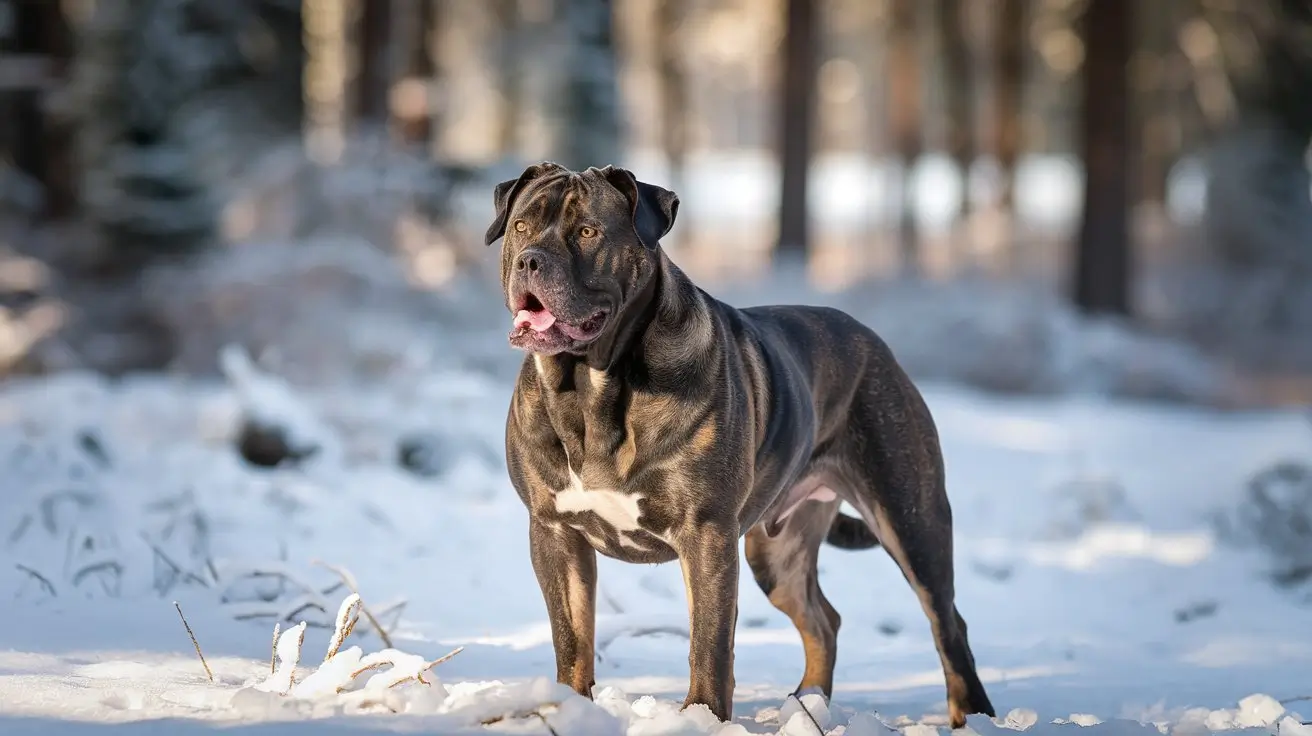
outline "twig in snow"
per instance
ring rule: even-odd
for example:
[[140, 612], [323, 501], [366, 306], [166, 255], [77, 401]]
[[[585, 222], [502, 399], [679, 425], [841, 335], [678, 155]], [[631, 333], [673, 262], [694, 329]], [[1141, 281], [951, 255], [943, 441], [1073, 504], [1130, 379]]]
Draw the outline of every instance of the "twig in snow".
[[[205, 580], [193, 573], [184, 569], [156, 544], [152, 542], [143, 532], [140, 537], [152, 551], [156, 558], [173, 570], [174, 579], [180, 578], [193, 581], [206, 588], [211, 587]], [[166, 593], [168, 588], [161, 590], [157, 587], [157, 591], [161, 594]]]
[[377, 618], [381, 621], [391, 616], [390, 626], [390, 630], [394, 630], [399, 627], [401, 616], [409, 602], [403, 599], [389, 604], [378, 609], [375, 614]]
[[[279, 616], [279, 620], [290, 621], [300, 618], [301, 614], [310, 609], [317, 609], [319, 612], [327, 614], [327, 610], [323, 603], [319, 601], [304, 597], [295, 600], [289, 607], [286, 613]], [[315, 625], [327, 627], [319, 624]]]
[[551, 736], [559, 736], [559, 735], [548, 721], [544, 714], [539, 711], [534, 711], [534, 715], [537, 715]]
[[123, 569], [121, 564], [114, 560], [105, 560], [84, 566], [75, 572], [72, 577], [72, 582], [75, 586], [79, 585], [87, 576], [97, 572], [107, 571], [114, 574], [116, 580], [121, 578]]
[[438, 665], [443, 663], [449, 660], [463, 651], [466, 647], [460, 646], [447, 654], [427, 664], [423, 671], [427, 671]]
[[229, 577], [230, 582], [223, 590], [221, 602], [226, 603], [233, 602], [229, 595], [236, 582], [247, 578], [254, 579], [270, 578], [279, 582], [279, 590], [270, 597], [262, 599], [268, 603], [282, 597], [289, 585], [298, 589], [306, 595], [318, 599], [322, 598], [320, 592], [312, 585], [300, 579], [294, 571], [284, 564], [280, 563], [262, 565], [254, 568], [234, 567], [225, 569], [223, 573]]
[[352, 672], [347, 679], [352, 682], [357, 677], [365, 672], [381, 668], [392, 663], [384, 661], [376, 661], [360, 667]]
[[335, 625], [334, 633], [324, 660], [325, 664], [335, 656], [343, 643], [349, 636], [358, 620], [361, 603], [359, 595], [353, 594], [345, 599], [340, 606]]
[[53, 585], [45, 576], [33, 569], [22, 564], [15, 564], [16, 569], [28, 575], [37, 581], [46, 592], [52, 597], [57, 597], [56, 591]]
[[272, 640], [271, 650], [270, 671], [271, 675], [276, 672], [277, 644], [280, 632], [280, 622], [275, 622]]
[[547, 720], [545, 716], [542, 712], [542, 708], [550, 706], [558, 708], [560, 704], [554, 703], [544, 703], [530, 710], [522, 710], [491, 717], [481, 721], [482, 726], [492, 725], [506, 720], [519, 719], [535, 716], [541, 720], [551, 736], [560, 736]]
[[625, 614], [625, 609], [616, 598], [603, 588], [599, 592], [603, 601], [607, 603], [615, 614]]
[[212, 672], [205, 659], [197, 640], [182, 611], [178, 602], [174, 600], [174, 605], [191, 640], [210, 682], [213, 683], [214, 679]]
[[7, 541], [11, 544], [18, 542], [26, 533], [34, 521], [32, 514], [26, 514], [19, 522], [10, 533]]
[[[432, 685], [422, 675], [438, 665], [449, 660], [463, 651], [465, 647], [461, 646], [437, 659], [427, 662], [413, 674], [395, 680], [386, 686], [390, 688], [415, 680], [426, 686]], [[390, 659], [383, 658], [384, 651], [368, 657], [376, 659], [369, 661], [362, 665], [350, 674], [346, 682], [337, 688], [337, 692], [343, 692], [347, 686], [363, 673], [388, 666], [397, 667], [397, 663]]]
[[277, 639], [274, 647], [277, 663], [274, 671], [266, 681], [255, 686], [259, 689], [284, 695], [288, 694], [295, 685], [295, 673], [301, 657], [306, 624], [302, 622], [282, 632]]
[[[311, 602], [294, 602], [297, 604], [282, 611], [256, 607], [249, 607], [232, 604], [228, 606], [232, 619], [240, 621], [270, 619], [280, 623], [289, 623], [295, 619], [297, 614], [311, 609], [326, 613], [325, 609], [319, 604]], [[314, 628], [330, 628], [328, 624], [323, 621], [307, 621], [307, 627]]]
[[[295, 685], [295, 670], [299, 663], [304, 640], [305, 626], [300, 624], [297, 628], [300, 631], [296, 640], [294, 657], [290, 661], [288, 679], [288, 688], [286, 692], [290, 692], [291, 687]], [[284, 663], [289, 662], [284, 659]]]
[[47, 494], [43, 496], [38, 505], [42, 523], [48, 533], [52, 535], [58, 532], [57, 516], [58, 505], [63, 501], [71, 501], [73, 506], [80, 511], [88, 508], [95, 504], [96, 498], [90, 492], [73, 490], [65, 490]]
[[[398, 712], [394, 707], [386, 702], [382, 699], [377, 699], [367, 698], [359, 701], [357, 705], [358, 709], [363, 709], [371, 707], [381, 707], [394, 714]], [[337, 692], [341, 692], [340, 688]]]
[[623, 636], [636, 637], [649, 636], [659, 634], [665, 634], [674, 635], [686, 639], [690, 637], [688, 627], [679, 625], [657, 625], [653, 626], [618, 627], [605, 636], [599, 636], [596, 648], [599, 652], [608, 648], [614, 641]]
[[825, 731], [814, 716], [809, 710], [803, 701], [794, 693], [790, 693], [789, 697], [797, 701], [802, 710], [815, 727], [817, 732], [821, 736], [825, 736]]
[[[1295, 702], [1312, 701], [1312, 695], [1305, 695], [1303, 696], [1292, 697], [1279, 700], [1278, 702], [1283, 705], [1287, 705]], [[1312, 725], [1312, 721], [1300, 721], [1300, 725]]]
[[[353, 594], [360, 596], [359, 588], [353, 575], [343, 568], [326, 563], [317, 559], [310, 562], [316, 564], [336, 574]], [[385, 648], [394, 648], [391, 639], [387, 632], [369, 610], [361, 595], [360, 610], [378, 634]]]
[[[414, 679], [426, 686], [431, 684], [423, 678], [424, 674], [436, 666], [444, 662], [449, 660], [463, 651], [465, 647], [461, 646], [435, 660], [426, 663], [422, 669], [416, 674]], [[401, 683], [394, 683], [392, 687]]]

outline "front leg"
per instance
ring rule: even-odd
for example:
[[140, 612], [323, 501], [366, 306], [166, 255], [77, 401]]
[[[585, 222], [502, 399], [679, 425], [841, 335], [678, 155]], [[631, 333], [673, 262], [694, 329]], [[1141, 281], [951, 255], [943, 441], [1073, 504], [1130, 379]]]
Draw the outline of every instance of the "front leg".
[[722, 722], [731, 719], [734, 688], [733, 650], [737, 616], [739, 559], [736, 525], [703, 524], [680, 540], [680, 558], [688, 600], [690, 619], [690, 689], [683, 708], [693, 704], [705, 704]]
[[595, 679], [595, 622], [596, 552], [579, 532], [563, 525], [545, 523], [534, 518], [530, 523], [530, 543], [532, 563], [547, 606], [556, 660], [558, 682], [569, 686], [581, 695], [590, 699]]

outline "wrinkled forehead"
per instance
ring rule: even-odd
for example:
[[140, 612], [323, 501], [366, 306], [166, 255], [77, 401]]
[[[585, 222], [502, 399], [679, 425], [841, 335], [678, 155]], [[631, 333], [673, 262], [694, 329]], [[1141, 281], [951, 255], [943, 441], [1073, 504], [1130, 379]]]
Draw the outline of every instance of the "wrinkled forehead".
[[530, 182], [523, 193], [519, 196], [514, 209], [516, 217], [541, 223], [558, 221], [567, 218], [577, 218], [587, 215], [597, 218], [609, 217], [626, 212], [623, 195], [592, 169], [581, 173], [562, 171], [549, 174]]

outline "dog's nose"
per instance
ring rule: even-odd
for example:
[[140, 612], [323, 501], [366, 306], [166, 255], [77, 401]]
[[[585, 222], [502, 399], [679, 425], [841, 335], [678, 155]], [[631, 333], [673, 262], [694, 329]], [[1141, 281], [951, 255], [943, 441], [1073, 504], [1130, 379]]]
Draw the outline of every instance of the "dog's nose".
[[527, 249], [519, 254], [515, 263], [515, 270], [522, 272], [535, 273], [545, 266], [546, 262], [546, 255], [543, 251], [536, 249]]

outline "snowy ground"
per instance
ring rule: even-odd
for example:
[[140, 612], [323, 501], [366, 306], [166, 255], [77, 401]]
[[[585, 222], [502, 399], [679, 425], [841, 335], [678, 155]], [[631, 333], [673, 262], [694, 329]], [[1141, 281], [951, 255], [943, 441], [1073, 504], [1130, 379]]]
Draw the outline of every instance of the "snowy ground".
[[[438, 370], [377, 384], [291, 393], [259, 376], [230, 385], [161, 377], [110, 383], [76, 373], [0, 387], [0, 594], [8, 599], [0, 632], [0, 733], [195, 733], [221, 726], [267, 734], [499, 731], [571, 735], [716, 733], [706, 713], [674, 714], [687, 688], [686, 606], [678, 567], [602, 563], [599, 602], [598, 708], [563, 694], [547, 680], [554, 672], [549, 630], [528, 557], [525, 513], [504, 475], [501, 436], [510, 383], [489, 373]], [[1312, 423], [1294, 413], [1224, 414], [1077, 398], [1005, 400], [947, 386], [924, 387], [943, 436], [957, 527], [958, 597], [990, 695], [1006, 721], [972, 717], [969, 728], [983, 735], [1007, 727], [1046, 732], [1061, 718], [1107, 733], [1191, 732], [1256, 726], [1281, 736], [1312, 733], [1268, 699], [1238, 701], [1256, 692], [1282, 699], [1312, 694], [1308, 601], [1269, 582], [1267, 558], [1220, 543], [1212, 519], [1243, 504], [1247, 479], [1278, 461], [1312, 457]], [[821, 583], [844, 618], [828, 733], [870, 736], [894, 727], [915, 735], [946, 729], [941, 672], [919, 604], [884, 553], [823, 551]], [[316, 560], [348, 568], [398, 648], [424, 661], [466, 647], [427, 675], [430, 685], [356, 685], [335, 693], [354, 657], [385, 648], [363, 620], [319, 683], [331, 680], [323, 693], [270, 694], [252, 687], [269, 677], [272, 627], [308, 621], [298, 683], [323, 659], [337, 607], [349, 592]], [[718, 733], [815, 734], [815, 726], [785, 698], [801, 674], [802, 654], [797, 634], [744, 574], [737, 642], [736, 725]], [[249, 467], [232, 448], [243, 407], [287, 424], [320, 450], [299, 467]], [[397, 446], [405, 438], [425, 448], [424, 475], [400, 467]], [[215, 675], [209, 682], [174, 609], [179, 600]], [[1312, 713], [1305, 700], [1286, 707]]]

